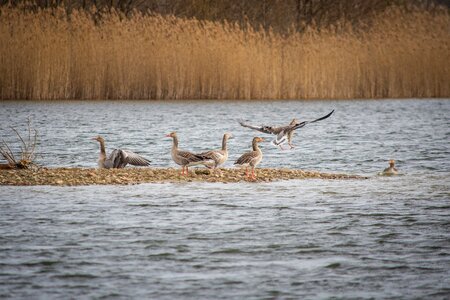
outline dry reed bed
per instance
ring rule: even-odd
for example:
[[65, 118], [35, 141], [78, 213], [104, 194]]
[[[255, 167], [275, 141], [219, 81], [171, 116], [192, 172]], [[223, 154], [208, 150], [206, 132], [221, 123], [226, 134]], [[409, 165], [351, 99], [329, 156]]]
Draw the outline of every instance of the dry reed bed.
[[227, 183], [244, 181], [267, 182], [283, 180], [302, 179], [365, 179], [366, 177], [354, 175], [322, 173], [314, 171], [310, 171], [283, 169], [257, 169], [258, 176], [256, 180], [247, 179], [244, 170], [236, 169], [223, 169], [221, 173], [210, 174], [209, 170], [201, 169], [195, 169], [191, 171], [188, 176], [180, 175], [180, 169], [129, 168], [125, 169], [99, 169], [63, 168], [42, 169], [14, 170], [0, 170], [0, 185], [54, 185], [67, 186], [90, 185], [123, 185], [145, 183], [174, 182], [220, 182]]
[[377, 18], [368, 31], [356, 33], [344, 23], [336, 29], [320, 30], [311, 28], [303, 33], [293, 32], [284, 36], [268, 31], [256, 31], [250, 28], [243, 29], [233, 24], [137, 14], [128, 19], [115, 12], [103, 14], [100, 23], [95, 21], [92, 12], [74, 11], [69, 17], [63, 8], [41, 10], [33, 12], [2, 6], [0, 13], [0, 99], [260, 99], [337, 98], [419, 97], [450, 97], [450, 18], [447, 11], [435, 14], [422, 11], [403, 12], [393, 8]]

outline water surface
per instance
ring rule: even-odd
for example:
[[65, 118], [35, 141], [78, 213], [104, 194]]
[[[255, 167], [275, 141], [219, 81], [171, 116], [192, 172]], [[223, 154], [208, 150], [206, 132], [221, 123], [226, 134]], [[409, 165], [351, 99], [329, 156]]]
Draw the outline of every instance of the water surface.
[[[263, 144], [263, 167], [285, 167], [368, 175], [370, 180], [307, 180], [251, 184], [247, 183], [221, 184], [212, 183], [148, 184], [130, 186], [40, 187], [0, 187], [0, 297], [25, 298], [118, 298], [263, 299], [270, 298], [327, 299], [331, 298], [382, 299], [447, 299], [450, 292], [450, 146], [450, 100], [385, 100], [377, 101], [200, 102], [0, 102], [0, 138], [11, 140], [9, 125], [21, 127], [29, 115], [40, 132], [39, 163], [50, 166], [95, 167], [99, 146], [89, 138], [101, 133], [105, 136], [108, 149], [123, 147], [136, 151], [152, 160], [152, 165], [159, 167], [175, 166], [169, 156], [171, 141], [163, 136], [174, 129], [179, 133], [181, 147], [197, 151], [219, 146], [223, 131], [233, 132], [235, 138], [230, 141], [230, 160], [227, 167], [244, 151], [248, 149], [255, 132], [240, 127], [235, 120], [242, 118], [258, 124], [267, 121], [274, 124], [288, 123], [293, 117], [309, 120], [319, 117], [335, 108], [335, 114], [327, 120], [303, 128], [295, 136], [296, 149], [283, 152], [267, 143]], [[375, 176], [391, 158], [396, 160], [403, 176], [391, 177]]]

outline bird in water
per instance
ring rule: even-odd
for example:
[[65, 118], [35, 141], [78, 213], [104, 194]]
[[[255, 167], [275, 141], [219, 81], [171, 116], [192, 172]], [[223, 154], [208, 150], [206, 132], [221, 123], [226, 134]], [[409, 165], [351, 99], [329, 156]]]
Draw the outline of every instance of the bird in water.
[[174, 162], [182, 167], [181, 175], [188, 175], [188, 166], [202, 165], [209, 166], [213, 163], [211, 159], [202, 155], [192, 153], [187, 151], [179, 150], [178, 145], [178, 138], [176, 132], [171, 132], [165, 136], [173, 139], [173, 145], [171, 151], [171, 155]]
[[230, 133], [226, 133], [223, 135], [222, 142], [222, 148], [217, 150], [213, 150], [205, 152], [198, 154], [200, 155], [207, 158], [211, 160], [212, 162], [210, 167], [214, 170], [215, 170], [221, 165], [225, 163], [228, 159], [228, 152], [227, 143], [228, 139], [232, 138], [232, 136]]
[[292, 140], [295, 129], [296, 130], [303, 127], [308, 124], [320, 121], [328, 118], [333, 114], [334, 110], [333, 109], [330, 113], [320, 118], [316, 119], [312, 121], [304, 121], [300, 122], [296, 119], [292, 120], [289, 125], [283, 126], [268, 126], [266, 125], [256, 126], [248, 124], [241, 120], [239, 122], [241, 126], [253, 129], [264, 133], [276, 135], [276, 139], [272, 140], [272, 144], [279, 147], [283, 150], [285, 149], [281, 146], [287, 142], [291, 149], [295, 147], [292, 144]]
[[391, 159], [389, 162], [389, 167], [383, 170], [382, 175], [388, 175], [388, 176], [392, 175], [396, 175], [398, 174], [398, 170], [395, 167], [395, 160]]
[[98, 165], [100, 169], [106, 168], [104, 169], [117, 168], [124, 168], [128, 164], [136, 166], [148, 166], [151, 161], [131, 151], [119, 149], [115, 149], [111, 152], [109, 156], [107, 156], [105, 148], [105, 142], [103, 137], [98, 136], [91, 139], [98, 141], [100, 145], [100, 153], [98, 161]]
[[[239, 165], [246, 168], [246, 175], [248, 179], [251, 176], [252, 179], [256, 179], [255, 168], [261, 161], [263, 156], [262, 152], [258, 145], [258, 143], [262, 142], [265, 140], [263, 138], [259, 137], [254, 137], [252, 142], [252, 146], [253, 150], [249, 152], [244, 153], [235, 163], [235, 165]], [[251, 167], [251, 174], [249, 173], [248, 168]]]

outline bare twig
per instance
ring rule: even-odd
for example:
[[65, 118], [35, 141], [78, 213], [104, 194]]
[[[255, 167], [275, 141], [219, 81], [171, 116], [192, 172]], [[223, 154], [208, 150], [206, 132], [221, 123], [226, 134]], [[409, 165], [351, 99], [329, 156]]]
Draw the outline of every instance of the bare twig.
[[5, 151], [2, 147], [2, 154], [4, 155], [6, 154], [5, 158], [9, 161], [11, 160], [13, 164], [14, 162], [15, 164], [16, 160], [15, 157], [12, 151], [8, 145], [5, 141], [2, 141], [4, 146], [5, 146], [6, 150]]
[[10, 127], [15, 133], [21, 142], [23, 146], [24, 147], [20, 146], [21, 150], [21, 156], [23, 160], [24, 158], [24, 154], [25, 154], [27, 150], [27, 146], [25, 142], [19, 133], [15, 128], [11, 127]]
[[[32, 144], [31, 142], [32, 148], [30, 152], [29, 151], [30, 160], [33, 160], [34, 159], [34, 154], [36, 147], [37, 142], [38, 132], [36, 129], [32, 129], [34, 130], [34, 138]], [[33, 159], [31, 159], [32, 157]]]
[[[35, 166], [34, 162], [36, 145], [38, 136], [38, 131], [31, 128], [31, 121], [28, 117], [28, 139], [26, 140], [22, 137], [20, 133], [13, 127], [10, 128], [16, 135], [21, 144], [20, 147], [20, 154], [21, 158], [18, 162], [13, 152], [7, 143], [3, 140], [0, 146], [0, 153], [5, 159], [8, 163], [11, 168], [29, 168]], [[32, 138], [32, 133], [34, 134]]]

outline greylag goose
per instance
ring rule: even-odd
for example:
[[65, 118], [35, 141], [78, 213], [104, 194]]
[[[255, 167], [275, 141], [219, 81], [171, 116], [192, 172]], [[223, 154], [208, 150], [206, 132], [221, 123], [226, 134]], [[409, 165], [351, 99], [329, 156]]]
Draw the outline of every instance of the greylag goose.
[[396, 175], [398, 174], [398, 170], [395, 167], [395, 160], [392, 160], [392, 158], [389, 162], [389, 167], [383, 170], [382, 175]]
[[229, 133], [225, 133], [223, 136], [222, 143], [222, 148], [219, 150], [213, 150], [205, 152], [198, 154], [208, 159], [212, 160], [212, 166], [213, 170], [217, 169], [220, 165], [224, 164], [228, 159], [228, 152], [227, 143], [228, 139], [232, 137], [233, 136]]
[[98, 136], [91, 139], [98, 141], [100, 144], [100, 153], [98, 163], [99, 168], [103, 168], [107, 169], [114, 168], [124, 168], [128, 164], [136, 166], [148, 166], [151, 161], [131, 151], [119, 149], [115, 149], [111, 152], [109, 156], [107, 156], [105, 148], [105, 142], [102, 136]]
[[173, 144], [171, 152], [171, 155], [174, 162], [182, 167], [181, 175], [188, 175], [188, 166], [201, 165], [205, 165], [207, 166], [212, 164], [211, 160], [199, 154], [196, 154], [186, 151], [179, 150], [178, 145], [178, 138], [176, 132], [171, 132], [165, 136], [173, 139]]
[[260, 126], [256, 126], [248, 124], [241, 120], [239, 122], [241, 126], [257, 130], [264, 133], [276, 135], [276, 138], [272, 142], [275, 146], [279, 146], [283, 150], [282, 144], [287, 142], [291, 149], [295, 147], [292, 144], [292, 140], [293, 134], [295, 130], [303, 127], [309, 123], [317, 122], [325, 119], [329, 117], [333, 114], [334, 110], [333, 109], [330, 113], [320, 118], [316, 119], [312, 121], [306, 121], [300, 122], [296, 119], [293, 119], [289, 125], [276, 127], [277, 126], [268, 126], [264, 125]]
[[251, 167], [251, 175], [252, 179], [255, 179], [256, 177], [254, 170], [257, 165], [261, 162], [263, 156], [261, 151], [258, 145], [259, 142], [263, 142], [264, 140], [263, 138], [259, 137], [254, 137], [252, 143], [252, 145], [253, 151], [247, 152], [242, 155], [235, 163], [235, 165], [239, 165], [245, 167], [246, 167], [246, 174], [247, 178], [250, 177], [249, 170], [248, 172], [248, 167]]

